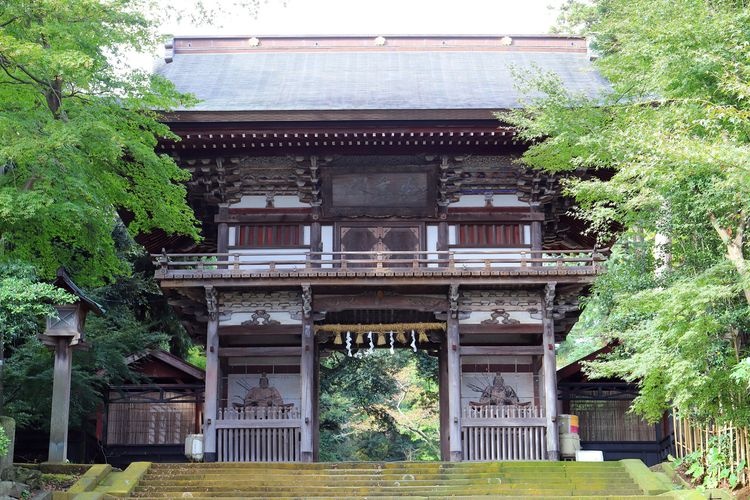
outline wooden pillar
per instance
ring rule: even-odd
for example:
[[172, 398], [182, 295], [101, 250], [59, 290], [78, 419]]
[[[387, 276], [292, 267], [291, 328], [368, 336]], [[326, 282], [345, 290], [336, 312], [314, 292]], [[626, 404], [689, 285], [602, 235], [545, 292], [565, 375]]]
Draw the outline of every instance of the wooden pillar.
[[448, 461], [450, 456], [449, 440], [448, 389], [447, 358], [447, 342], [443, 342], [440, 348], [438, 362], [439, 400], [440, 447], [442, 461]]
[[319, 461], [320, 441], [320, 410], [319, 406], [320, 398], [320, 348], [318, 343], [314, 341], [314, 371], [313, 394], [313, 461]]
[[313, 462], [314, 418], [313, 411], [314, 373], [314, 343], [312, 319], [307, 317], [303, 323], [302, 340], [302, 348], [300, 364], [301, 388], [301, 414], [302, 422], [300, 452], [301, 461], [306, 462]]
[[[229, 240], [228, 225], [226, 222], [219, 222], [217, 229], [217, 253], [228, 253]], [[219, 212], [218, 216], [223, 220], [227, 219], [229, 215], [228, 206], [224, 205], [219, 207]], [[226, 269], [228, 266], [221, 266], [220, 269]], [[229, 260], [225, 258], [220, 258], [217, 260]]]
[[206, 287], [206, 296], [209, 319], [207, 327], [205, 384], [204, 401], [204, 462], [217, 462], [217, 448], [216, 421], [218, 417], [219, 371], [219, 357], [218, 314], [216, 290], [212, 287]]
[[[310, 252], [322, 252], [323, 247], [322, 242], [322, 230], [320, 222], [312, 222], [310, 228]], [[321, 256], [313, 256], [312, 259], [315, 260], [321, 260]], [[320, 264], [314, 264], [313, 267], [320, 267]]]
[[303, 286], [303, 318], [300, 367], [301, 389], [301, 415], [302, 421], [300, 451], [300, 459], [304, 462], [313, 462], [314, 421], [313, 400], [314, 394], [315, 366], [315, 344], [311, 306], [311, 291], [309, 286]]
[[447, 321], [447, 333], [446, 337], [447, 349], [446, 359], [447, 363], [448, 389], [448, 416], [450, 461], [462, 461], [461, 414], [461, 390], [460, 341], [458, 319], [458, 285], [451, 285], [450, 300], [451, 305]]
[[218, 224], [217, 239], [217, 253], [227, 253], [229, 244], [228, 237], [228, 224], [223, 222]]
[[545, 287], [543, 301], [543, 353], [542, 364], [544, 380], [545, 412], [547, 424], [547, 454], [549, 460], [559, 460], [559, 440], [557, 426], [557, 387], [554, 330], [553, 310], [556, 282], [550, 282]]
[[55, 339], [53, 389], [51, 414], [48, 462], [63, 463], [67, 458], [67, 447], [72, 365], [72, 350], [70, 337], [59, 337]]
[[[532, 258], [540, 258], [542, 254], [538, 252], [541, 251], [543, 247], [543, 225], [542, 221], [533, 221], [531, 224], [531, 242]], [[536, 214], [543, 213], [537, 203], [531, 207], [531, 212]], [[533, 263], [533, 265], [539, 266], [541, 263]]]
[[449, 232], [448, 223], [445, 221], [441, 221], [438, 225], [437, 242], [436, 247], [437, 251], [447, 251], [449, 248]]

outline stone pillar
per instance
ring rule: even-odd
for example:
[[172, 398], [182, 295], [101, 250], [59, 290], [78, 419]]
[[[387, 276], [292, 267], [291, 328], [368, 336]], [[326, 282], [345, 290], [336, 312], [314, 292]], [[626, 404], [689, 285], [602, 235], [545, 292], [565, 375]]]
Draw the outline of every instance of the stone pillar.
[[5, 455], [0, 458], [0, 476], [4, 470], [5, 470], [13, 467], [13, 463], [15, 439], [15, 432], [16, 428], [15, 421], [13, 418], [5, 416], [0, 416], [0, 425], [3, 429], [9, 441], [8, 449]]
[[559, 460], [559, 439], [557, 427], [557, 387], [553, 310], [556, 282], [550, 282], [545, 287], [543, 301], [543, 350], [542, 363], [544, 382], [545, 415], [547, 423], [547, 454], [549, 460]]
[[447, 332], [446, 336], [447, 350], [446, 354], [448, 386], [448, 416], [450, 461], [459, 461], [463, 460], [462, 447], [461, 424], [461, 376], [460, 353], [460, 344], [457, 303], [458, 299], [458, 286], [451, 285], [450, 300], [451, 305], [447, 321]]
[[204, 462], [217, 462], [217, 448], [216, 421], [218, 417], [219, 369], [218, 305], [217, 292], [213, 287], [206, 287], [206, 296], [209, 319], [207, 327], [206, 352], [205, 388], [204, 397]]
[[55, 337], [53, 388], [48, 461], [54, 463], [64, 463], [67, 458], [67, 446], [70, 398], [72, 363], [71, 337]]

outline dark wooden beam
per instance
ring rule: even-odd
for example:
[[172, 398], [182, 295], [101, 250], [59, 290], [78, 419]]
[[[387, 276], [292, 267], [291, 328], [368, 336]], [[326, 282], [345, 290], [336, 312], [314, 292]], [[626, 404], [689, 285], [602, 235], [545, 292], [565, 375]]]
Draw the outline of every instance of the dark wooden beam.
[[300, 335], [302, 330], [302, 325], [232, 325], [230, 326], [220, 326], [218, 332], [220, 337], [229, 336], [275, 335]]
[[447, 222], [451, 223], [458, 222], [533, 222], [544, 221], [544, 214], [525, 212], [489, 213], [485, 212], [453, 213], [448, 211]]
[[489, 334], [505, 335], [508, 334], [539, 334], [543, 333], [543, 328], [542, 324], [461, 324], [459, 328], [462, 335]]
[[[494, 109], [447, 109], [441, 110], [411, 109], [389, 110], [339, 110], [269, 111], [179, 111], [164, 113], [164, 121], [170, 124], [185, 123], [258, 122], [274, 122], [278, 123], [293, 122], [301, 122], [330, 121], [339, 122], [343, 120], [363, 121], [424, 120], [431, 122], [453, 120], [479, 120], [494, 124], [495, 131], [499, 125], [493, 114], [500, 110]], [[179, 133], [181, 128], [175, 128], [175, 133]]]
[[313, 221], [312, 213], [274, 213], [272, 208], [266, 213], [232, 214], [224, 216], [216, 215], [214, 221], [218, 223], [234, 223], [238, 224], [247, 223], [261, 223], [265, 224], [274, 223], [309, 223]]
[[423, 312], [448, 311], [448, 300], [440, 297], [409, 295], [385, 295], [371, 292], [357, 295], [316, 295], [312, 304], [315, 311], [336, 312], [348, 310], [371, 309], [406, 309]]
[[462, 356], [471, 355], [479, 356], [492, 355], [539, 355], [543, 354], [543, 350], [542, 346], [461, 346], [460, 352]]
[[226, 347], [217, 349], [219, 357], [272, 357], [277, 356], [281, 357], [286, 356], [299, 356], [301, 353], [301, 347], [297, 346], [285, 347], [277, 347]]

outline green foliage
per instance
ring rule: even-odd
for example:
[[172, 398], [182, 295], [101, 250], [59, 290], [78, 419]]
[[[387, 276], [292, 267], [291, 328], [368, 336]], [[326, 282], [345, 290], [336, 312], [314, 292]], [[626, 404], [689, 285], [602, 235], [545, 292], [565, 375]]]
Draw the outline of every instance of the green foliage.
[[[89, 315], [85, 326], [86, 342], [91, 347], [87, 350], [77, 350], [73, 358], [72, 391], [70, 414], [71, 427], [80, 427], [101, 402], [102, 394], [107, 385], [138, 380], [125, 361], [128, 356], [152, 348], [163, 348], [184, 355], [189, 342], [184, 331], [175, 318], [151, 276], [151, 270], [148, 257], [140, 252], [124, 232], [115, 236], [120, 256], [136, 272], [128, 278], [121, 277], [112, 284], [88, 291], [90, 296], [105, 307], [107, 313], [101, 317]], [[5, 388], [3, 412], [15, 418], [19, 427], [45, 429], [49, 424], [53, 362], [51, 352], [37, 340], [36, 335], [44, 329], [32, 313], [37, 309], [27, 310], [25, 315], [17, 316], [14, 320], [16, 335], [10, 338], [7, 347], [9, 354], [3, 379]], [[41, 304], [36, 304], [40, 314], [46, 311]]]
[[52, 304], [62, 304], [71, 302], [75, 297], [49, 284], [38, 281], [33, 267], [19, 262], [0, 263], [0, 338], [11, 342], [20, 337], [36, 330], [40, 320], [55, 313]]
[[726, 457], [731, 455], [731, 450], [734, 445], [728, 435], [720, 435], [710, 437], [705, 451], [699, 450], [691, 453], [680, 459], [675, 461], [675, 464], [683, 469], [685, 474], [695, 482], [706, 488], [712, 489], [722, 487], [736, 488], [747, 462], [743, 459], [735, 466], [726, 462]]
[[206, 366], [206, 361], [205, 348], [198, 345], [194, 345], [189, 348], [187, 352], [186, 361], [194, 366], [205, 370]]
[[435, 360], [422, 352], [414, 354], [400, 348], [392, 356], [387, 349], [378, 350], [373, 353], [349, 358], [340, 353], [334, 353], [321, 363], [320, 433], [322, 461], [366, 460], [439, 460], [439, 430], [437, 418], [437, 365]]
[[127, 263], [118, 258], [112, 235], [121, 214], [127, 215], [128, 230], [132, 235], [156, 229], [198, 237], [195, 218], [185, 201], [187, 173], [178, 168], [171, 158], [154, 152], [158, 138], [174, 138], [166, 126], [158, 122], [158, 111], [194, 103], [190, 97], [177, 93], [168, 81], [137, 71], [123, 71], [115, 66], [128, 51], [149, 49], [157, 43], [154, 21], [145, 14], [151, 3], [144, 0], [120, 0], [104, 2], [97, 0], [15, 0], [4, 3], [0, 16], [0, 261], [14, 259], [32, 263], [44, 277], [50, 277], [59, 265], [65, 265], [81, 284], [97, 284], [128, 271]]
[[750, 423], [746, 402], [748, 382], [746, 340], [750, 310], [750, 278], [744, 255], [748, 248], [744, 232], [750, 210], [750, 154], [746, 76], [750, 71], [750, 8], [736, 2], [599, 0], [587, 5], [568, 4], [563, 22], [594, 34], [594, 47], [602, 54], [597, 67], [613, 83], [612, 93], [593, 99], [568, 93], [554, 74], [519, 74], [522, 87], [542, 91], [528, 98], [524, 109], [499, 115], [501, 119], [516, 125], [522, 138], [535, 143], [523, 157], [524, 164], [565, 175], [565, 189], [578, 203], [577, 215], [588, 221], [606, 245], [616, 235], [619, 239], [605, 275], [598, 279], [575, 337], [620, 343], [607, 361], [591, 364], [592, 375], [622, 377], [640, 384], [641, 392], [633, 409], [652, 420], [673, 405], [701, 419], [717, 418]]
[[[748, 268], [746, 228], [750, 214], [750, 86], [750, 7], [743, 2], [692, 0], [596, 0], [588, 3], [570, 1], [564, 9], [561, 28], [591, 35], [593, 48], [601, 55], [596, 66], [612, 83], [612, 92], [592, 99], [567, 92], [556, 75], [535, 73], [518, 74], [521, 87], [542, 92], [530, 93], [522, 110], [500, 114], [499, 118], [518, 127], [521, 138], [533, 144], [522, 158], [525, 165], [562, 174], [566, 192], [578, 202], [577, 216], [587, 221], [606, 247], [617, 241], [604, 275], [597, 280], [572, 339], [590, 339], [592, 348], [612, 341], [617, 347], [606, 358], [587, 366], [590, 376], [621, 377], [638, 384], [640, 391], [632, 410], [654, 421], [671, 406], [699, 421], [750, 425], [750, 409], [747, 402], [750, 373], [747, 341], [750, 330], [750, 272]], [[691, 470], [711, 485], [733, 477], [723, 464], [720, 442]], [[576, 345], [563, 348], [574, 353]]]
[[4, 428], [0, 427], [0, 456], [5, 456], [8, 452], [11, 443], [9, 438], [6, 433]]

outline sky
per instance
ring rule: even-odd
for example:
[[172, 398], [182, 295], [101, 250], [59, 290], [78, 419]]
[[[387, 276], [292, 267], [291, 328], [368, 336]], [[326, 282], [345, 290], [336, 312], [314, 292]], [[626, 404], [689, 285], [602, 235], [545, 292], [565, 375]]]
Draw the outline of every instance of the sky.
[[[217, 17], [217, 26], [197, 27], [185, 21], [168, 20], [163, 27], [165, 33], [184, 35], [204, 34], [271, 35], [315, 35], [358, 34], [367, 35], [422, 34], [534, 34], [548, 33], [564, 0], [261, 0], [256, 17], [248, 9], [232, 7], [233, 0], [204, 1], [207, 5], [223, 3], [231, 14]], [[189, 5], [194, 0], [177, 0], [182, 6]], [[164, 6], [175, 4], [173, 0]]]

